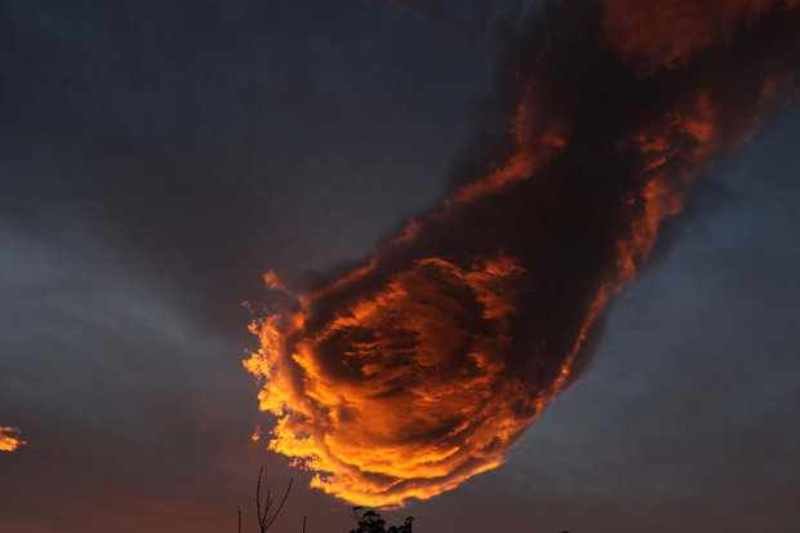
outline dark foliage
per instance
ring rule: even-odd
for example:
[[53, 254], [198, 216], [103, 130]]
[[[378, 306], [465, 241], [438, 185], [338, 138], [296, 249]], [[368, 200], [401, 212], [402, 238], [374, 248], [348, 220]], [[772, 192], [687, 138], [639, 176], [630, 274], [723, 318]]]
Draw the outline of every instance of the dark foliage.
[[356, 507], [353, 510], [357, 520], [357, 527], [349, 532], [352, 533], [412, 533], [414, 517], [407, 517], [401, 525], [393, 525], [386, 528], [386, 522], [376, 510]]

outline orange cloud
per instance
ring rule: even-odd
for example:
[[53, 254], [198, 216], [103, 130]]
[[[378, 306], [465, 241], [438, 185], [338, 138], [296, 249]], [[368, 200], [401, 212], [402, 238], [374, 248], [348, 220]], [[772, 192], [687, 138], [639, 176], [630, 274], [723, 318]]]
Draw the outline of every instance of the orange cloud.
[[27, 444], [22, 438], [20, 432], [17, 428], [0, 426], [0, 452], [12, 453], [16, 451]]
[[[250, 326], [261, 345], [243, 364], [262, 381], [258, 406], [277, 420], [267, 446], [315, 473], [311, 486], [349, 502], [372, 506], [395, 506], [452, 490], [471, 477], [500, 466], [513, 443], [583, 368], [602, 314], [612, 298], [644, 265], [666, 220], [680, 212], [693, 183], [715, 157], [736, 146], [791, 89], [800, 59], [800, 5], [794, 1], [722, 1], [702, 3], [677, 0], [564, 2], [544, 20], [517, 35], [504, 89], [507, 131], [479, 174], [461, 177], [441, 205], [416, 218], [357, 267], [300, 293], [294, 303]], [[272, 273], [266, 282], [287, 293]]]

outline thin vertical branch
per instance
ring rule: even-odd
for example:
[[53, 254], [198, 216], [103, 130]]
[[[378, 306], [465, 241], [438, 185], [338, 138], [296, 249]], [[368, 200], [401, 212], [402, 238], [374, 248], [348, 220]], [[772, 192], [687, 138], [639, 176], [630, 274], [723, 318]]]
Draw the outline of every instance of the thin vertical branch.
[[261, 467], [259, 471], [256, 487], [256, 493], [255, 498], [256, 502], [257, 522], [260, 533], [266, 533], [281, 513], [287, 500], [293, 485], [293, 479], [290, 479], [286, 489], [277, 507], [273, 508], [276, 501], [273, 497], [273, 491], [269, 488], [266, 489], [266, 494], [262, 499], [262, 486], [266, 477], [265, 472], [265, 468]]
[[[282, 511], [285, 504], [292, 488], [293, 484], [293, 479], [290, 479], [281, 501], [279, 505], [274, 512], [271, 517], [267, 522], [265, 527], [262, 533], [269, 529]], [[265, 518], [267, 517], [267, 513], [265, 511]]]
[[262, 480], [264, 472], [264, 467], [262, 466], [259, 471], [256, 488], [256, 497], [255, 495], [256, 503], [257, 519], [259, 527], [262, 532], [264, 531], [263, 524], [262, 512], [261, 501], [261, 490]]

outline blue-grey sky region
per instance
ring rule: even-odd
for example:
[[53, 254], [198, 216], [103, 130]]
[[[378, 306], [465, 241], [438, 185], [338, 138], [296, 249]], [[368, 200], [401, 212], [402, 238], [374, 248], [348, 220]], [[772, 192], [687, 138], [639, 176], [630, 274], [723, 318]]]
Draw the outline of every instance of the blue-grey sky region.
[[[353, 518], [347, 505], [307, 489], [306, 477], [248, 440], [255, 425], [269, 423], [256, 412], [256, 386], [239, 364], [254, 342], [245, 329], [251, 315], [241, 302], [265, 298], [259, 273], [271, 268], [297, 281], [363, 255], [407, 217], [431, 205], [445, 191], [451, 170], [490, 109], [492, 73], [503, 18], [523, 9], [523, 2], [479, 0], [416, 9], [380, 1], [242, 0], [179, 3], [0, 0], [0, 185], [0, 425], [20, 426], [31, 444], [18, 454], [0, 456], [0, 533], [189, 532], [233, 531], [236, 505], [249, 502], [257, 466], [266, 462], [277, 484], [296, 476], [294, 493], [275, 530], [293, 530], [307, 514], [310, 531], [347, 530]], [[800, 403], [800, 281], [798, 134], [800, 114], [789, 109], [767, 124], [741, 152], [715, 164], [691, 198], [684, 217], [670, 226], [651, 266], [613, 304], [591, 366], [512, 450], [507, 465], [428, 502], [415, 503], [391, 516], [416, 515], [418, 530], [476, 532], [494, 528], [547, 532], [793, 531], [800, 522], [800, 432], [795, 421]]]

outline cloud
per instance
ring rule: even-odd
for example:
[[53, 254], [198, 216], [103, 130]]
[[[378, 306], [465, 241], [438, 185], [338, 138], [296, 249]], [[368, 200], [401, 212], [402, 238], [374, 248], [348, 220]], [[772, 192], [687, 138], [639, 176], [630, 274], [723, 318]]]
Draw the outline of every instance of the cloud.
[[0, 452], [13, 453], [28, 443], [22, 439], [20, 430], [17, 428], [5, 426], [0, 426]]
[[[625, 0], [553, 4], [512, 35], [498, 90], [506, 126], [500, 140], [469, 174], [455, 177], [452, 190], [438, 206], [411, 221], [358, 266], [299, 293], [297, 300], [253, 325], [262, 347], [244, 365], [265, 383], [259, 394], [260, 408], [278, 418], [269, 446], [317, 473], [311, 485], [353, 503], [381, 506], [398, 505], [451, 490], [470, 478], [501, 465], [510, 446], [579, 373], [589, 356], [602, 316], [611, 299], [645, 264], [665, 221], [679, 213], [692, 186], [710, 162], [740, 145], [759, 122], [782, 102], [794, 86], [800, 47], [800, 9], [796, 2], [730, 3], [710, 13], [687, 11], [688, 2], [660, 0], [635, 9]], [[723, 14], [724, 24], [711, 23]]]

